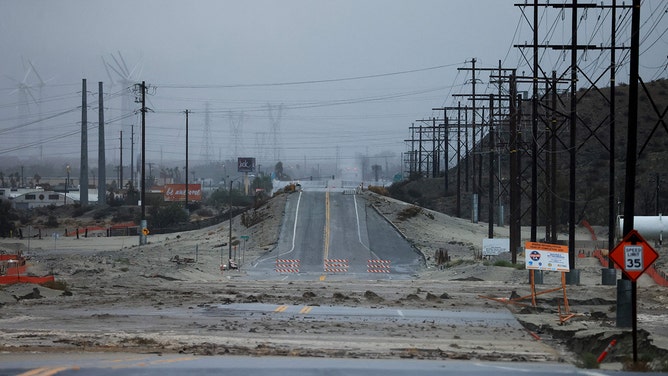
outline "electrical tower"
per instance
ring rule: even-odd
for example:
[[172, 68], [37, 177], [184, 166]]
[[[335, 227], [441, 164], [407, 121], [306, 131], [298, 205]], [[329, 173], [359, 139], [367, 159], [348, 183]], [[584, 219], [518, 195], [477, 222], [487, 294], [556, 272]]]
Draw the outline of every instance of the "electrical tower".
[[207, 165], [211, 164], [213, 156], [212, 156], [211, 131], [210, 103], [206, 101], [205, 106], [205, 114], [203, 136], [204, 140], [202, 144], [201, 155], [202, 158]]
[[274, 107], [270, 104], [267, 105], [272, 136], [273, 146], [273, 154], [274, 162], [276, 163], [280, 161], [280, 149], [281, 151], [280, 142], [280, 126], [283, 108], [283, 104], [278, 105], [276, 110], [276, 114], [274, 114]]
[[233, 155], [231, 157], [233, 160], [240, 156], [240, 150], [243, 150], [242, 145], [242, 132], [244, 117], [244, 113], [242, 112], [239, 113], [229, 112], [228, 117], [230, 129], [230, 150], [233, 151]]

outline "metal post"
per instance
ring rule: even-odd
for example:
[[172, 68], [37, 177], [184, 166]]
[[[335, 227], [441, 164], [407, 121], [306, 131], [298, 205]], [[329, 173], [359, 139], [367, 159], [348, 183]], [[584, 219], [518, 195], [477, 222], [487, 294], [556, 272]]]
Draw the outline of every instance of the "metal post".
[[188, 126], [189, 110], [186, 109], [185, 112], [186, 117], [185, 128], [186, 131], [185, 136], [185, 159], [186, 163], [185, 170], [186, 168], [185, 175], [185, 209], [188, 213], [188, 194], [189, 194], [188, 190], [189, 180], [188, 176], [189, 172], [188, 169], [189, 165], [188, 152]]
[[67, 177], [65, 187], [65, 194], [64, 203], [66, 206], [67, 202], [67, 197], [69, 184], [70, 176], [70, 166], [68, 163], [66, 166]]
[[98, 146], [98, 205], [106, 205], [106, 175], [105, 142], [104, 117], [103, 94], [103, 82], [99, 82], [98, 84], [99, 98], [98, 96], [99, 107]]
[[228, 253], [228, 259], [231, 260], [232, 258], [232, 182], [233, 184], [232, 180], [228, 175], [229, 185], [229, 192], [228, 190], [229, 198], [229, 232]]
[[88, 163], [88, 147], [87, 116], [87, 88], [86, 79], [82, 79], [82, 92], [81, 135], [80, 164], [80, 179], [79, 202], [82, 207], [88, 206]]

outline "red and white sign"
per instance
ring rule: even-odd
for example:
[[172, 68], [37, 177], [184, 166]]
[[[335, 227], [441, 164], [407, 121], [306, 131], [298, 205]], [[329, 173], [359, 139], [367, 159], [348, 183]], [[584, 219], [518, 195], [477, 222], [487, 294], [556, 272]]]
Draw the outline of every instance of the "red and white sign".
[[[166, 184], [163, 190], [164, 200], [168, 202], [178, 202], [185, 201], [186, 185], [184, 184]], [[202, 193], [201, 184], [188, 184], [188, 201], [202, 201]]]
[[635, 229], [627, 234], [624, 238], [610, 253], [610, 257], [615, 264], [620, 267], [630, 280], [635, 281], [658, 259], [658, 254]]
[[569, 264], [568, 246], [545, 243], [531, 242], [525, 242], [525, 265], [526, 269], [569, 272]]

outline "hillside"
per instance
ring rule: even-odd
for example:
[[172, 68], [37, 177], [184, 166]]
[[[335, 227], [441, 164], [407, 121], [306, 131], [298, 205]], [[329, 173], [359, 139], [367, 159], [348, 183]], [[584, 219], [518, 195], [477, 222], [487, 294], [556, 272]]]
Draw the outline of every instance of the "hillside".
[[[595, 225], [607, 225], [608, 218], [610, 134], [609, 87], [599, 90], [579, 90], [577, 110], [579, 120], [576, 132], [576, 217], [578, 223], [584, 219]], [[655, 215], [659, 213], [668, 213], [668, 190], [662, 189], [662, 182], [668, 178], [663, 165], [668, 158], [668, 126], [664, 117], [668, 104], [668, 79], [663, 79], [648, 83], [640, 88], [637, 131], [639, 152], [636, 175], [636, 215]], [[539, 134], [538, 180], [539, 188], [539, 219], [547, 216], [544, 200], [552, 194], [556, 196], [559, 223], [565, 225], [568, 221], [569, 175], [570, 158], [567, 148], [570, 136], [568, 119], [569, 109], [568, 93], [563, 93], [560, 97], [557, 113], [557, 187], [546, 184], [546, 158], [549, 152], [544, 146], [546, 138], [544, 133]], [[389, 189], [392, 197], [456, 216], [457, 200], [457, 167], [450, 162], [448, 189], [446, 193], [444, 178], [420, 178], [397, 183]], [[616, 88], [615, 169], [615, 198], [621, 206], [624, 194], [628, 120], [628, 85], [621, 85]], [[522, 225], [528, 225], [530, 220], [528, 212], [531, 192], [531, 166], [534, 162], [530, 155], [531, 149], [530, 138], [532, 127], [529, 116], [532, 103], [524, 103], [523, 108], [524, 116], [519, 126], [524, 141], [521, 153], [521, 173], [523, 218]], [[507, 129], [502, 129], [496, 148], [500, 153], [495, 162], [494, 193], [505, 207], [505, 222], [508, 218], [509, 163], [508, 136]], [[483, 156], [481, 189], [477, 192], [480, 197], [480, 221], [488, 221], [488, 139], [484, 138], [482, 151], [475, 149], [469, 154]], [[465, 177], [461, 177], [461, 217], [470, 219], [473, 190], [473, 181], [469, 185], [469, 191], [465, 190]], [[551, 110], [542, 104], [539, 113], [539, 129], [546, 129], [545, 121], [551, 118]]]

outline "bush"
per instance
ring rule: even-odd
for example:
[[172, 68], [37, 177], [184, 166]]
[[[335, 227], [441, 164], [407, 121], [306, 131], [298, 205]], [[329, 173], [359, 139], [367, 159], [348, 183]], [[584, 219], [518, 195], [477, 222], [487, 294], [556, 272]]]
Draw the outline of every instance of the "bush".
[[163, 228], [171, 226], [179, 223], [188, 222], [189, 217], [185, 210], [177, 203], [173, 203], [165, 207], [155, 206], [151, 207], [151, 222], [155, 227], [159, 228]]
[[390, 196], [390, 194], [388, 190], [385, 187], [381, 186], [370, 186], [372, 185], [368, 186], [368, 190], [374, 193], [384, 196]]
[[48, 218], [48, 219], [45, 225], [48, 227], [58, 227], [59, 225], [57, 218], [53, 215], [49, 215]]
[[15, 225], [13, 221], [19, 217], [12, 208], [9, 202], [4, 201], [0, 203], [0, 237], [8, 237], [11, 233], [15, 232]]
[[514, 264], [511, 262], [507, 260], [496, 260], [493, 265], [496, 266], [505, 267], [509, 267], [514, 268], [520, 270], [524, 269], [525, 265], [520, 263], [521, 264]]
[[576, 365], [580, 368], [589, 369], [597, 369], [601, 366], [600, 365], [597, 360], [597, 358], [594, 354], [587, 352], [586, 352], [582, 354], [581, 355], [580, 361]]
[[196, 209], [196, 214], [200, 216], [201, 217], [213, 217], [214, 215], [213, 211], [211, 209], [207, 208], [201, 208], [197, 210]]
[[401, 221], [415, 217], [421, 213], [422, 212], [422, 208], [417, 206], [412, 206], [408, 207], [400, 212], [397, 216], [397, 219]]

